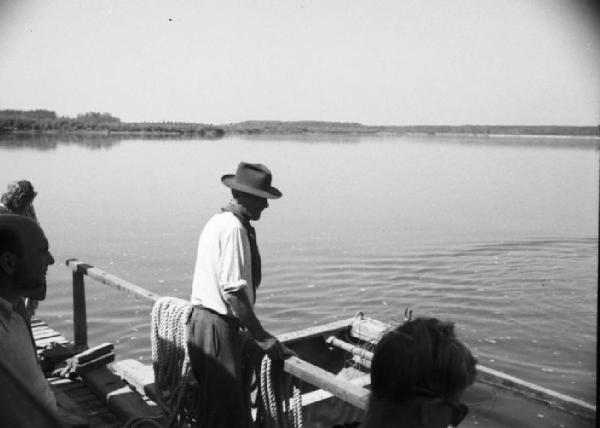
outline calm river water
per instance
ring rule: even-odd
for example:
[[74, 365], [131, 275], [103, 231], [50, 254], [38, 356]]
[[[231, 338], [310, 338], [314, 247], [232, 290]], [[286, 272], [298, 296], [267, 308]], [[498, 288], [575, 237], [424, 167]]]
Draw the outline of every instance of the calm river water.
[[[533, 138], [417, 137], [317, 138], [263, 137], [210, 140], [99, 138], [12, 138], [0, 140], [0, 187], [17, 178], [31, 179], [39, 193], [34, 205], [58, 263], [49, 272], [49, 293], [37, 313], [57, 329], [72, 334], [70, 271], [63, 265], [66, 258], [77, 258], [161, 294], [189, 298], [198, 235], [206, 220], [230, 199], [228, 191], [219, 181], [222, 174], [234, 172], [239, 160], [265, 163], [274, 173], [274, 183], [285, 195], [272, 203], [256, 226], [263, 259], [263, 284], [258, 294], [257, 311], [266, 326], [276, 334], [351, 316], [358, 311], [387, 322], [398, 322], [406, 307], [418, 314], [456, 321], [460, 336], [471, 346], [483, 364], [595, 403], [596, 357], [599, 163], [598, 140]], [[120, 357], [149, 358], [149, 304], [88, 281], [87, 291], [90, 344], [115, 341]]]

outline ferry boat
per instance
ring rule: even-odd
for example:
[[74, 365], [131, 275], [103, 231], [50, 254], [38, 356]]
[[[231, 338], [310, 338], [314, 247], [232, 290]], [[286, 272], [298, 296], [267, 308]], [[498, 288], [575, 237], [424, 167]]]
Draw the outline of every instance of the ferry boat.
[[[368, 405], [370, 377], [369, 372], [373, 346], [390, 326], [360, 313], [351, 318], [278, 335], [278, 339], [298, 354], [285, 360], [280, 368], [292, 382], [282, 389], [284, 397], [277, 397], [282, 402], [274, 403], [281, 415], [273, 415], [268, 409], [256, 410], [255, 417], [264, 420], [266, 411], [271, 419], [268, 426], [329, 428], [335, 425], [360, 421]], [[79, 365], [70, 379], [56, 378], [49, 379], [68, 407], [77, 408], [77, 396], [80, 402], [78, 411], [85, 413], [85, 405], [89, 408], [87, 415], [90, 427], [137, 426], [193, 426], [193, 414], [184, 411], [177, 417], [169, 412], [174, 408], [155, 377], [157, 366], [145, 364], [136, 359], [118, 359], [111, 344], [99, 344], [89, 349], [88, 343], [85, 292], [85, 277], [156, 304], [164, 299], [159, 295], [76, 259], [70, 259], [65, 263], [73, 272], [73, 290], [74, 352], [88, 349], [77, 354], [74, 359]], [[520, 427], [594, 427], [596, 418], [596, 405], [549, 389], [479, 364], [477, 380], [464, 394], [463, 400], [472, 410], [460, 426], [497, 428]], [[53, 341], [68, 342], [61, 336], [48, 333], [50, 329], [42, 322], [36, 321], [33, 325], [38, 347], [43, 348]], [[93, 406], [82, 402], [83, 388], [92, 392], [100, 404]], [[179, 370], [181, 380], [185, 377], [185, 357], [182, 353], [174, 370]], [[277, 417], [282, 418], [278, 424], [273, 422]]]

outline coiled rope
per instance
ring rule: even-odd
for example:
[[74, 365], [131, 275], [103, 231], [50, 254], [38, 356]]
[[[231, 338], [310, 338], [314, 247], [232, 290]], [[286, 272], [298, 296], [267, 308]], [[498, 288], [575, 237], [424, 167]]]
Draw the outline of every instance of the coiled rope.
[[[178, 298], [162, 297], [154, 303], [151, 316], [151, 350], [158, 404], [170, 414], [167, 427], [181, 426], [190, 416], [195, 420], [193, 401], [198, 399], [198, 391], [190, 381], [193, 376], [190, 359], [187, 349], [187, 329], [186, 324], [193, 308], [190, 302]], [[270, 359], [266, 354], [261, 361], [260, 380], [259, 384], [261, 401], [259, 412], [262, 416], [262, 423], [265, 428], [302, 428], [302, 402], [300, 389], [288, 374], [283, 373], [283, 365], [275, 364], [276, 370]], [[145, 424], [152, 425], [153, 421], [147, 419], [141, 420], [131, 419], [129, 427], [141, 427]]]
[[[274, 374], [272, 361], [266, 354], [261, 361], [260, 379], [261, 413], [263, 417], [263, 424], [264, 428], [302, 428], [303, 424], [302, 417], [302, 401], [300, 389], [292, 379], [290, 394], [289, 381], [292, 376], [286, 376], [281, 366]], [[274, 383], [273, 378], [279, 380]]]
[[187, 329], [186, 324], [190, 316], [193, 307], [189, 301], [172, 297], [162, 297], [155, 302], [152, 309], [151, 320], [151, 343], [152, 359], [158, 404], [163, 408], [167, 408], [170, 416], [167, 427], [178, 426], [188, 414], [193, 413], [193, 409], [186, 408], [187, 401], [198, 392], [190, 386], [190, 381], [193, 376], [190, 360], [187, 348]]

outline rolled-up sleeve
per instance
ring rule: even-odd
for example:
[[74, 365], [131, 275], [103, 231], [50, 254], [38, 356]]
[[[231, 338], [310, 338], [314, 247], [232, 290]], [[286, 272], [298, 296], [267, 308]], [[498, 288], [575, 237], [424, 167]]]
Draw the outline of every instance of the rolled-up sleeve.
[[248, 286], [248, 280], [243, 277], [247, 269], [247, 264], [251, 263], [249, 242], [245, 231], [240, 228], [233, 228], [223, 242], [220, 257], [222, 265], [220, 272], [219, 283], [224, 299], [226, 294], [238, 291]]

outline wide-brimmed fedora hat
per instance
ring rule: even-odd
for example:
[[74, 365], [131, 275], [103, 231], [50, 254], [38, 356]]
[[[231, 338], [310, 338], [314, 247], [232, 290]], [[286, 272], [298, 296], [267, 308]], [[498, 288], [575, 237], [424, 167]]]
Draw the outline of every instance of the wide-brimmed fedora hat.
[[252, 164], [244, 162], [240, 162], [235, 175], [230, 174], [222, 176], [221, 180], [224, 185], [228, 187], [242, 192], [269, 199], [276, 199], [282, 196], [281, 192], [276, 188], [271, 185], [272, 179], [271, 171], [265, 166], [261, 164]]

